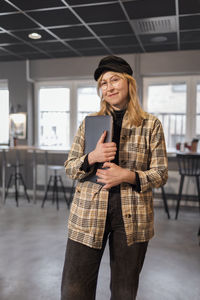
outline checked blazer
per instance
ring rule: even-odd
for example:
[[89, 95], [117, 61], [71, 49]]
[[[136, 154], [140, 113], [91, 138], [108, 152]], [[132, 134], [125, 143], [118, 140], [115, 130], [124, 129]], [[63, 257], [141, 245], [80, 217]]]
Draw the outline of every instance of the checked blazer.
[[[168, 176], [168, 165], [165, 142], [161, 122], [153, 115], [147, 114], [139, 127], [129, 125], [128, 118], [128, 113], [126, 110], [122, 123], [119, 148], [119, 166], [137, 172], [139, 176], [141, 191], [139, 192], [135, 191], [133, 185], [124, 182], [120, 186], [122, 213], [128, 246], [137, 242], [144, 242], [149, 240], [154, 234], [154, 220], [153, 205], [152, 188], [161, 186], [166, 183]], [[100, 184], [90, 182], [86, 180], [81, 182], [93, 169], [93, 167], [87, 172], [83, 171], [81, 167], [86, 156], [84, 152], [85, 120], [83, 121], [79, 128], [75, 137], [65, 165], [66, 174], [73, 180], [77, 180], [77, 184], [71, 207], [68, 225], [68, 237], [73, 240], [94, 248], [100, 249], [102, 245], [107, 212], [108, 199], [109, 191], [104, 189]]]

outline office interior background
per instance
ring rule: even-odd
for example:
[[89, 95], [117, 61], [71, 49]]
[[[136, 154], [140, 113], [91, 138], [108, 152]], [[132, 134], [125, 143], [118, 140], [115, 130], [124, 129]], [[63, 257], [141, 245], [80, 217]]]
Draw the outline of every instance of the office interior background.
[[[0, 300], [59, 299], [59, 287], [67, 235], [67, 219], [69, 212], [61, 191], [59, 194], [59, 211], [51, 201], [50, 192], [42, 210], [41, 205], [49, 176], [54, 174], [54, 170], [48, 167], [55, 165], [63, 166], [59, 171], [63, 180], [67, 199], [71, 199], [74, 183], [65, 176], [63, 165], [77, 129], [85, 115], [99, 110], [100, 103], [93, 74], [101, 57], [112, 54], [123, 57], [131, 66], [137, 83], [141, 104], [145, 110], [157, 116], [161, 121], [164, 129], [169, 162], [169, 179], [164, 187], [171, 218], [168, 219], [163, 208], [163, 195], [160, 189], [154, 190], [155, 200], [156, 234], [150, 245], [149, 255], [145, 263], [138, 298], [140, 300], [174, 300], [199, 299], [200, 257], [198, 236], [199, 220], [199, 199], [195, 178], [186, 178], [183, 188], [180, 210], [178, 220], [174, 219], [180, 180], [176, 154], [178, 143], [182, 151], [189, 152], [192, 141], [200, 139], [200, 0], [117, 0], [113, 1], [97, 0], [36, 0], [31, 2], [24, 0], [0, 0], [0, 139], [1, 187], [3, 184], [3, 164], [19, 160], [23, 165], [22, 171], [30, 199], [29, 204], [20, 187], [19, 207], [15, 207], [14, 186], [10, 186], [10, 191], [5, 201], [1, 188], [0, 220], [0, 234], [4, 242], [0, 247], [0, 255], [3, 259], [0, 263]], [[109, 261], [107, 251], [104, 256], [98, 282], [97, 300], [109, 300]], [[33, 189], [33, 154], [30, 147], [37, 147], [35, 170], [36, 174], [35, 195]], [[7, 184], [12, 171], [6, 164], [5, 184]], [[13, 148], [14, 142], [17, 147], [28, 146], [17, 151]], [[200, 152], [200, 141], [195, 151]]]

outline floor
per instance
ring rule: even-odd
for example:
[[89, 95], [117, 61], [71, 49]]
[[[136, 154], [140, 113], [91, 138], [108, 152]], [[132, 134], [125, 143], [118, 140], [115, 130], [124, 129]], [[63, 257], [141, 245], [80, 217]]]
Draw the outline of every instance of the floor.
[[[20, 204], [18, 208], [15, 206], [14, 199], [10, 198], [5, 205], [0, 205], [0, 300], [59, 300], [60, 294], [60, 283], [67, 237], [67, 219], [69, 213], [64, 202], [60, 204], [60, 210], [57, 211], [55, 205], [52, 205], [50, 201], [47, 201], [43, 210], [40, 206], [41, 202], [33, 203], [28, 204], [25, 199], [20, 199]], [[155, 208], [155, 236], [150, 242], [141, 276], [138, 296], [138, 300], [200, 300], [200, 248], [197, 233], [199, 225], [199, 216], [198, 209], [191, 208], [187, 209], [181, 208], [178, 220], [168, 220], [162, 208]], [[108, 249], [106, 248], [100, 269], [96, 300], [108, 300], [110, 295], [109, 290], [109, 258]], [[171, 213], [174, 218], [174, 209], [171, 209]]]

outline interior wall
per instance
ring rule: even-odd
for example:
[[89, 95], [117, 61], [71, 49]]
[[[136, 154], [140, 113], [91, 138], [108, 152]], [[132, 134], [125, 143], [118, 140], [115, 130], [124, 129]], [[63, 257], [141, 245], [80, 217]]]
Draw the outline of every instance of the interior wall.
[[32, 142], [33, 133], [31, 131], [33, 119], [32, 121], [32, 112], [31, 108], [33, 101], [32, 84], [29, 83], [26, 78], [26, 61], [18, 61], [16, 62], [0, 62], [0, 80], [6, 79], [8, 81], [9, 97], [10, 112], [26, 112], [28, 116], [27, 121], [28, 119], [27, 130], [27, 135], [28, 139], [24, 140], [19, 140], [18, 143], [21, 144], [27, 144], [27, 143], [31, 144]]
[[[12, 104], [15, 108], [19, 103], [22, 110], [28, 113], [28, 140], [20, 142], [31, 145], [34, 141], [34, 94], [33, 83], [30, 82], [30, 79], [34, 81], [49, 80], [72, 79], [93, 79], [93, 74], [102, 56], [94, 56], [90, 57], [76, 57], [70, 58], [48, 59], [30, 61], [30, 67], [29, 74], [26, 74], [26, 61], [8, 62], [0, 62], [0, 79], [7, 79], [9, 87], [10, 107]], [[142, 80], [144, 76], [184, 75], [188, 74], [200, 74], [200, 50], [195, 51], [184, 51], [152, 53], [119, 55], [122, 57], [130, 64], [133, 70], [133, 74], [138, 84], [138, 90], [141, 100], [142, 98]]]

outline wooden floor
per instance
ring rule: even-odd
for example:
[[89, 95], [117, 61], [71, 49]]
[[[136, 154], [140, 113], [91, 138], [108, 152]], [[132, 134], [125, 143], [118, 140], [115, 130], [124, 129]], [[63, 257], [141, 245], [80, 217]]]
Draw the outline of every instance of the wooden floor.
[[[60, 204], [60, 209], [58, 212], [55, 206], [49, 201], [45, 202], [45, 207], [41, 209], [41, 202], [33, 203], [28, 204], [25, 199], [20, 199], [20, 207], [15, 207], [14, 199], [8, 199], [5, 206], [0, 205], [0, 300], [59, 300], [60, 296], [60, 283], [67, 237], [67, 219], [69, 213], [64, 202]], [[168, 220], [162, 208], [155, 208], [155, 236], [150, 242], [141, 276], [140, 285], [137, 300], [200, 300], [200, 247], [198, 243], [197, 231], [200, 223], [198, 209], [191, 208], [187, 209], [181, 208], [179, 218], [176, 222], [174, 219]], [[106, 248], [100, 269], [96, 300], [109, 300], [110, 295], [109, 288], [109, 259], [108, 248]], [[174, 209], [171, 209], [171, 213], [174, 218]]]

